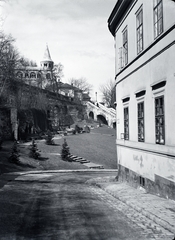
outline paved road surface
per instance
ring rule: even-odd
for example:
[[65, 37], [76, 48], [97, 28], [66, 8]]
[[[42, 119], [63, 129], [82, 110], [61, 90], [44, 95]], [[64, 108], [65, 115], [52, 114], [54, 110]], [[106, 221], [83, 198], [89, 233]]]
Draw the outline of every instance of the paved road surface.
[[109, 173], [79, 172], [75, 172], [27, 174], [20, 176], [13, 181], [5, 185], [0, 191], [0, 240], [31, 239], [74, 240], [119, 240], [123, 239], [128, 240], [136, 240], [145, 239], [142, 229], [130, 220], [121, 212], [116, 208], [116, 199], [99, 188], [93, 185], [88, 184], [87, 181], [92, 178], [102, 176], [115, 176], [115, 173]]

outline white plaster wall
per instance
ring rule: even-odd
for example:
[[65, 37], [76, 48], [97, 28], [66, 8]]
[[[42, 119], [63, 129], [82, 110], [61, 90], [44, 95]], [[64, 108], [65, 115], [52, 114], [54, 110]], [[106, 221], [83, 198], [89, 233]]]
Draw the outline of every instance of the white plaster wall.
[[[175, 88], [175, 44], [173, 44], [175, 40], [175, 30], [173, 30], [130, 66], [125, 69], [122, 73], [118, 75], [116, 81], [117, 85], [116, 89], [117, 115], [116, 127], [117, 131], [117, 152], [119, 164], [132, 170], [141, 175], [154, 181], [155, 174], [161, 176], [170, 180], [175, 179], [175, 159], [165, 155], [170, 154], [175, 155], [174, 145], [175, 147]], [[153, 0], [138, 0], [129, 14], [117, 30], [115, 39], [116, 41], [116, 74], [119, 74], [118, 63], [118, 50], [122, 45], [122, 31], [127, 24], [128, 28], [128, 57], [129, 63], [137, 57], [136, 42], [136, 19], [135, 14], [141, 5], [143, 5], [144, 50], [155, 41], [154, 37], [153, 18]], [[154, 100], [156, 91], [152, 91], [152, 85], [164, 80], [166, 81], [165, 87], [158, 90], [164, 95], [165, 115], [165, 145], [159, 145], [155, 144], [155, 125]], [[143, 99], [145, 108], [145, 143], [138, 143], [137, 106], [138, 101], [136, 98], [135, 93], [143, 89], [147, 91]], [[171, 0], [163, 0], [164, 32], [175, 24], [175, 3]], [[130, 101], [125, 106], [129, 105], [129, 141], [121, 140], [121, 135], [124, 131], [123, 112], [124, 105], [122, 99], [126, 97], [130, 97]], [[164, 48], [173, 43], [171, 47], [164, 49]], [[163, 48], [163, 50], [160, 55], [156, 56]], [[150, 59], [155, 56], [155, 58]]]
[[130, 169], [140, 175], [153, 181], [155, 180], [155, 174], [175, 182], [175, 159], [168, 157], [164, 157], [158, 154], [152, 154], [147, 152], [143, 152], [138, 150], [126, 148], [121, 146], [117, 148], [118, 156], [118, 163], [125, 167]]
[[[115, 49], [116, 57], [116, 73], [120, 72], [119, 71], [119, 62], [118, 58], [119, 48], [122, 47], [123, 41], [122, 32], [127, 25], [128, 31], [128, 50], [129, 52], [128, 57], [128, 61], [130, 62], [137, 56], [136, 35], [136, 13], [141, 6], [142, 6], [143, 10], [143, 39], [144, 49], [146, 49], [150, 44], [154, 42], [154, 32], [153, 11], [153, 0], [138, 0], [134, 5], [134, 6], [129, 14], [124, 17], [121, 23], [116, 30], [115, 38], [115, 42], [116, 50]], [[168, 29], [175, 23], [174, 19], [175, 7], [175, 3], [171, 0], [163, 0], [163, 24], [164, 32]]]
[[128, 103], [129, 109], [129, 139], [132, 141], [138, 141], [137, 118], [137, 106], [138, 100], [135, 95], [136, 92], [143, 89], [147, 91], [143, 98], [145, 105], [145, 142], [151, 143], [155, 143], [155, 124], [154, 101], [154, 97], [156, 96], [152, 90], [151, 85], [162, 80], [166, 80], [166, 85], [164, 89], [160, 89], [157, 91], [164, 90], [160, 95], [164, 95], [165, 115], [165, 145], [175, 146], [175, 134], [171, 134], [175, 132], [175, 125], [174, 121], [175, 113], [175, 66], [172, 64], [175, 63], [175, 54], [170, 54], [175, 51], [175, 44], [173, 46], [154, 59], [134, 73], [117, 85], [116, 91], [117, 101], [117, 138], [120, 139], [121, 135], [124, 131], [123, 114], [123, 109], [125, 105], [122, 103], [122, 99], [127, 96], [131, 97]]

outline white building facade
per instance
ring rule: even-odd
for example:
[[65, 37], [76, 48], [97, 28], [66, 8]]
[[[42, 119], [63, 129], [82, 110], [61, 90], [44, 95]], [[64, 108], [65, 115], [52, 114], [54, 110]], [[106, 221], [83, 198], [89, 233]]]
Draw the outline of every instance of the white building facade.
[[118, 0], [108, 20], [108, 27], [115, 40], [116, 68], [116, 91], [117, 137], [116, 141], [119, 170], [119, 179], [130, 182], [135, 187], [140, 186], [144, 187], [147, 191], [169, 198], [175, 199], [175, 124], [174, 120], [175, 116], [175, 16], [175, 2], [172, 0]]

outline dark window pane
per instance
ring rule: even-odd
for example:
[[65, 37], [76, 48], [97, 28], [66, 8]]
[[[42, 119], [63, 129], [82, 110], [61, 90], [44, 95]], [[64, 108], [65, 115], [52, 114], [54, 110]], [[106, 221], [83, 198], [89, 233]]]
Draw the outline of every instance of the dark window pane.
[[155, 38], [160, 35], [163, 31], [163, 7], [162, 0], [158, 0], [160, 1], [155, 1], [154, 4], [154, 30]]
[[158, 144], [164, 144], [165, 142], [165, 130], [164, 113], [164, 97], [162, 96], [155, 99], [155, 126], [156, 142]]
[[138, 103], [138, 141], [144, 141], [144, 103], [142, 102], [140, 103]]

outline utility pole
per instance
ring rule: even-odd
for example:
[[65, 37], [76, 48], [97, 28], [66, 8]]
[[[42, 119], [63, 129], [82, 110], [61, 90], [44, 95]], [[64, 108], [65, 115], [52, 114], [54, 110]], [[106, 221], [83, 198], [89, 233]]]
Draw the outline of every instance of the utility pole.
[[97, 101], [97, 92], [95, 92], [96, 98], [96, 103]]

